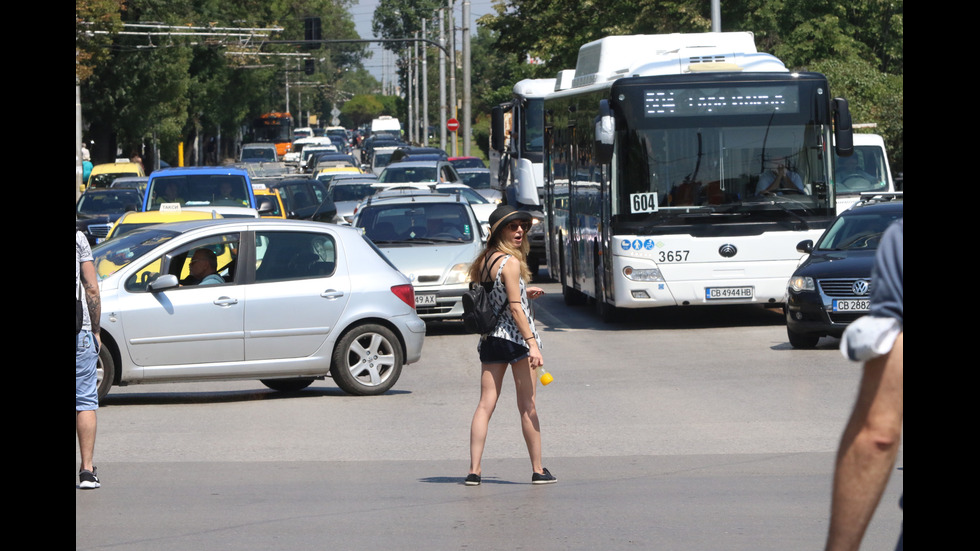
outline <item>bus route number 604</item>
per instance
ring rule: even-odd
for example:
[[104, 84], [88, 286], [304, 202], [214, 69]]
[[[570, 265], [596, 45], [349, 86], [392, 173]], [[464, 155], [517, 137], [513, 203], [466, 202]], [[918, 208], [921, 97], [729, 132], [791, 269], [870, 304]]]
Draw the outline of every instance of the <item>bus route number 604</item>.
[[659, 208], [657, 192], [649, 192], [647, 193], [639, 193], [631, 194], [630, 196], [631, 214], [657, 212]]

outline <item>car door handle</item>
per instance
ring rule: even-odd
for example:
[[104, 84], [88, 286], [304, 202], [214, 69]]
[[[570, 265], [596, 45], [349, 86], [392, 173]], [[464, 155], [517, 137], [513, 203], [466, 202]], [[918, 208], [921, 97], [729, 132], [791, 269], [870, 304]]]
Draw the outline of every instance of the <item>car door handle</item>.
[[213, 304], [224, 307], [234, 305], [238, 303], [237, 299], [224, 296], [213, 301]]
[[326, 298], [331, 300], [340, 298], [344, 296], [344, 292], [331, 289], [327, 290], [320, 294], [321, 297]]

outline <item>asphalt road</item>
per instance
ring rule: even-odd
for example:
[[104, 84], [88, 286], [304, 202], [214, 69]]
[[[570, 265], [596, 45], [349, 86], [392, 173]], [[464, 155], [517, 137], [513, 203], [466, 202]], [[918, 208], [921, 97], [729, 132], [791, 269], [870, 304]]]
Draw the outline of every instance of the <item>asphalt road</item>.
[[[827, 523], [834, 452], [855, 395], [860, 368], [841, 359], [835, 339], [823, 339], [817, 350], [792, 350], [779, 311], [744, 307], [669, 309], [638, 313], [621, 323], [605, 325], [586, 307], [565, 307], [556, 284], [545, 284], [548, 295], [537, 301], [546, 365], [556, 381], [538, 391], [545, 464], [560, 479], [556, 485], [533, 486], [509, 378], [490, 428], [481, 487], [462, 486], [468, 463], [468, 428], [479, 391], [474, 338], [450, 323], [430, 325], [421, 362], [407, 367], [393, 391], [381, 397], [349, 397], [326, 379], [296, 394], [273, 393], [256, 381], [173, 384], [114, 388], [100, 412], [96, 457], [103, 488], [76, 492], [76, 549], [148, 550], [337, 549], [602, 549], [791, 550], [822, 549]], [[903, 489], [902, 452], [862, 550], [892, 549], [903, 519], [897, 504]]]

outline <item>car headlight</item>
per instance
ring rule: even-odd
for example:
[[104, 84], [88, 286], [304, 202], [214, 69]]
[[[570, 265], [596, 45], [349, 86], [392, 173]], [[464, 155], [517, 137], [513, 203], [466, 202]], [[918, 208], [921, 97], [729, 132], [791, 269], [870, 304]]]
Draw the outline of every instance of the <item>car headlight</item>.
[[635, 269], [630, 266], [623, 267], [623, 273], [626, 278], [632, 281], [653, 282], [663, 282], [664, 279], [659, 269]]
[[452, 267], [447, 275], [445, 284], [449, 285], [453, 284], [464, 283], [468, 280], [468, 273], [470, 265], [469, 263], [460, 263]]
[[812, 277], [798, 276], [794, 276], [789, 281], [789, 287], [797, 292], [806, 291], [815, 291], [815, 284]]

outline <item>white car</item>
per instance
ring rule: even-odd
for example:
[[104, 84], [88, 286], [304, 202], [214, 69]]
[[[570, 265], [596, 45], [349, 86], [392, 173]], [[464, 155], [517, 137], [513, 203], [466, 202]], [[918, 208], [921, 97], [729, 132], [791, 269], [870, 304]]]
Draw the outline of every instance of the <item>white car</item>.
[[329, 137], [317, 137], [313, 136], [295, 140], [293, 143], [290, 151], [283, 156], [283, 161], [287, 163], [299, 163], [304, 148], [312, 146], [326, 146], [333, 145]]
[[[99, 276], [102, 305], [99, 397], [105, 397], [112, 385], [255, 378], [274, 390], [298, 390], [329, 374], [342, 390], [358, 396], [388, 392], [399, 378], [404, 365], [419, 361], [426, 327], [416, 313], [413, 286], [370, 241], [354, 228], [314, 222], [257, 218], [188, 221], [150, 226], [101, 244], [93, 250], [96, 271]], [[203, 248], [213, 252], [223, 284], [197, 285], [190, 268], [193, 252]]]

